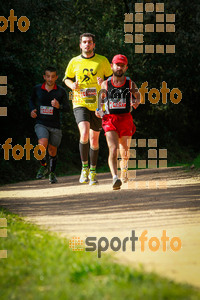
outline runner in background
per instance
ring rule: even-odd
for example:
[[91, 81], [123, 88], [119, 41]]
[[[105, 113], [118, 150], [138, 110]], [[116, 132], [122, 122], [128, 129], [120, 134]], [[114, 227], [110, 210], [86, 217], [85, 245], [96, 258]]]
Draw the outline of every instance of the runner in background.
[[[64, 80], [65, 84], [73, 90], [73, 110], [80, 134], [79, 148], [82, 165], [81, 175], [79, 181], [81, 183], [89, 183], [90, 185], [94, 185], [98, 182], [96, 176], [96, 167], [98, 158], [99, 146], [99, 135], [102, 128], [102, 120], [95, 116], [95, 111], [97, 108], [98, 100], [97, 96], [102, 82], [107, 78], [113, 74], [109, 63], [106, 57], [99, 55], [94, 52], [95, 46], [95, 36], [90, 33], [85, 33], [80, 36], [80, 43], [81, 55], [75, 57], [71, 59], [66, 69]], [[90, 171], [88, 160], [90, 155]]]
[[[34, 87], [29, 103], [31, 113], [31, 117], [36, 120], [35, 129], [36, 134], [38, 138], [38, 144], [42, 145], [44, 150], [48, 148], [50, 169], [49, 178], [49, 183], [56, 183], [57, 179], [55, 175], [55, 171], [57, 159], [57, 149], [60, 144], [62, 136], [62, 132], [60, 128], [60, 112], [63, 111], [67, 112], [70, 108], [65, 90], [60, 86], [55, 83], [58, 77], [57, 74], [56, 69], [52, 67], [47, 67], [43, 76], [45, 82]], [[49, 171], [46, 156], [40, 161], [41, 166], [36, 176], [37, 179], [41, 179], [47, 175]]]

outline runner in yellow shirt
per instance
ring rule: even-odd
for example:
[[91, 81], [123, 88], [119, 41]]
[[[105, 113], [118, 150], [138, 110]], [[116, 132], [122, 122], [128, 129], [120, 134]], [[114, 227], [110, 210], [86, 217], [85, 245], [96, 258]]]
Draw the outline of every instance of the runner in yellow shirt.
[[[95, 36], [90, 33], [85, 33], [80, 36], [80, 47], [82, 54], [71, 59], [66, 69], [64, 80], [65, 84], [73, 90], [73, 108], [75, 117], [80, 133], [80, 138], [79, 147], [82, 164], [82, 170], [79, 182], [82, 183], [88, 183], [92, 186], [98, 182], [96, 178], [96, 167], [98, 158], [99, 144], [99, 135], [102, 128], [102, 121], [94, 114], [98, 106], [98, 93], [101, 88], [101, 83], [110, 76], [112, 75], [112, 70], [109, 62], [106, 57], [94, 53], [95, 43]], [[90, 172], [88, 166], [89, 144], [90, 142]]]

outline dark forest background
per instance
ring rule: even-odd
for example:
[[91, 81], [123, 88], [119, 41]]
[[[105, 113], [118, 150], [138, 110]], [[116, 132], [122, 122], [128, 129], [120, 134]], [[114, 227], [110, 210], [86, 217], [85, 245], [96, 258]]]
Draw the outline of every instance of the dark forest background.
[[[96, 52], [107, 57], [111, 63], [113, 55], [120, 53], [126, 55], [129, 60], [129, 67], [127, 73], [136, 83], [140, 87], [143, 82], [148, 81], [148, 89], [155, 88], [160, 89], [162, 81], [166, 81], [169, 89], [177, 88], [181, 91], [183, 96], [181, 102], [176, 105], [171, 102], [169, 97], [166, 105], [162, 104], [161, 100], [155, 105], [150, 103], [146, 94], [146, 105], [140, 105], [133, 115], [137, 130], [134, 138], [157, 138], [159, 148], [168, 148], [168, 162], [172, 164], [190, 162], [199, 154], [200, 139], [199, 96], [200, 84], [199, 61], [200, 47], [200, 4], [196, 1], [183, 0], [168, 1], [151, 1], [155, 3], [161, 2], [165, 4], [165, 13], [176, 13], [176, 33], [145, 33], [144, 40], [146, 44], [176, 44], [176, 54], [135, 54], [134, 44], [125, 44], [124, 39], [124, 14], [134, 12], [134, 3], [143, 1], [130, 1], [78, 0], [74, 1], [62, 0], [41, 1], [24, 0], [8, 1], [1, 3], [0, 16], [8, 17], [12, 8], [18, 18], [25, 15], [30, 21], [30, 29], [24, 33], [20, 32], [15, 21], [15, 32], [10, 32], [9, 26], [5, 32], [0, 32], [0, 76], [8, 76], [8, 92], [6, 96], [0, 96], [0, 106], [8, 106], [8, 117], [0, 117], [1, 127], [0, 144], [4, 144], [7, 138], [12, 138], [12, 146], [19, 144], [23, 146], [26, 142], [26, 138], [30, 138], [33, 145], [38, 144], [34, 131], [34, 121], [30, 116], [28, 102], [33, 86], [43, 81], [43, 74], [45, 66], [54, 65], [58, 70], [59, 79], [57, 83], [63, 86], [62, 79], [69, 60], [80, 53], [79, 46], [79, 35], [85, 32], [93, 32], [96, 36]], [[71, 108], [71, 113], [62, 115], [62, 123], [63, 137], [59, 152], [58, 175], [77, 173], [80, 169], [80, 162], [78, 146], [79, 134]], [[3, 157], [3, 150], [0, 149], [0, 183], [6, 183], [21, 180], [33, 179], [39, 166], [38, 161], [32, 156], [30, 161], [26, 161], [25, 157], [19, 161], [15, 161], [10, 154], [10, 159], [6, 162]], [[102, 171], [107, 164], [108, 152], [105, 139], [102, 131], [100, 139], [100, 152], [98, 170]], [[155, 12], [145, 16], [145, 23], [155, 23]]]

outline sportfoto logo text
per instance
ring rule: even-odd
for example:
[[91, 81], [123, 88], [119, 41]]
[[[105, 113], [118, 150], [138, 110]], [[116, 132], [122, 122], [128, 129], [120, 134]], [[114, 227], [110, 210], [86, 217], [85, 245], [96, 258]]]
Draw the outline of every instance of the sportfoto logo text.
[[[135, 230], [132, 230], [130, 237], [126, 237], [122, 240], [118, 237], [113, 237], [110, 241], [105, 237], [100, 237], [98, 240], [97, 237], [87, 237], [85, 240], [85, 252], [93, 252], [97, 251], [98, 258], [102, 258], [101, 257], [102, 252], [106, 252], [110, 248], [112, 251], [117, 252], [121, 250], [124, 252], [129, 248], [132, 252], [136, 252], [136, 242], [139, 243], [140, 249], [142, 253], [148, 249], [153, 252], [160, 250], [165, 252], [169, 249], [175, 252], [180, 251], [182, 244], [180, 237], [172, 237], [171, 239], [167, 235], [165, 230], [162, 231], [162, 236], [159, 238], [154, 236], [149, 238], [147, 237], [148, 231], [145, 229], [139, 237], [135, 235]], [[84, 241], [79, 238], [81, 237], [73, 237], [69, 242], [69, 247], [74, 251], [84, 251]]]

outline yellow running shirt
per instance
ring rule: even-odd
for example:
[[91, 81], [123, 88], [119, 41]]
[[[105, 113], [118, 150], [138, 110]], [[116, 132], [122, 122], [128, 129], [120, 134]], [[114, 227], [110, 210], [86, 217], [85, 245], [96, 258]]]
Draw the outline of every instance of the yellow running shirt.
[[97, 82], [97, 77], [101, 77], [104, 81], [104, 76], [108, 77], [112, 75], [112, 70], [109, 62], [106, 57], [96, 54], [92, 58], [84, 58], [82, 55], [72, 58], [68, 65], [66, 69], [64, 80], [68, 78], [77, 81], [78, 79], [79, 85], [79, 89], [73, 91], [73, 108], [80, 107], [85, 107], [94, 112], [97, 108], [98, 100], [98, 93], [101, 88]]

